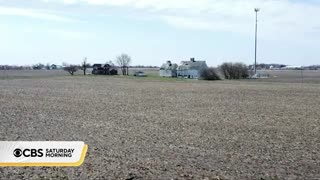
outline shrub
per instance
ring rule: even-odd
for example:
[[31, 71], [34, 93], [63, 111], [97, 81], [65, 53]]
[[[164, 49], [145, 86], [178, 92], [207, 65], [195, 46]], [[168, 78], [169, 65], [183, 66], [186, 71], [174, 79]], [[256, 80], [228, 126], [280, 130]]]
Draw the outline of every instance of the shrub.
[[223, 64], [219, 66], [219, 68], [222, 74], [225, 78], [226, 79], [244, 79], [249, 77], [249, 69], [245, 64], [241, 63], [223, 63]]
[[74, 75], [74, 74], [79, 68], [80, 67], [73, 65], [69, 65], [71, 66], [64, 67], [63, 70], [68, 72], [71, 74], [69, 75]]
[[219, 80], [221, 79], [217, 73], [216, 74], [216, 69], [212, 68], [208, 68], [204, 70], [201, 72], [201, 78], [204, 80]]

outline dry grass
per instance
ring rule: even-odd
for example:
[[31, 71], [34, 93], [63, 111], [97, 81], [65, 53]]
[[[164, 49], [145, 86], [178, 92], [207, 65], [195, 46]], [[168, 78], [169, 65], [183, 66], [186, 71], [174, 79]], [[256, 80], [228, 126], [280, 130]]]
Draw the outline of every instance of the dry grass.
[[199, 81], [182, 81], [172, 82], [99, 76], [93, 77], [72, 76], [58, 77], [51, 78], [0, 80], [0, 140], [83, 140], [90, 146], [84, 165], [77, 168], [45, 168], [41, 167], [19, 168], [0, 168], [0, 179], [39, 179], [43, 178], [76, 179], [124, 179], [128, 178], [139, 179], [168, 179], [172, 178], [183, 179], [212, 179], [220, 177], [228, 179], [320, 179], [320, 143], [319, 122], [320, 84], [302, 84], [259, 83], [243, 81], [222, 81], [210, 83]]

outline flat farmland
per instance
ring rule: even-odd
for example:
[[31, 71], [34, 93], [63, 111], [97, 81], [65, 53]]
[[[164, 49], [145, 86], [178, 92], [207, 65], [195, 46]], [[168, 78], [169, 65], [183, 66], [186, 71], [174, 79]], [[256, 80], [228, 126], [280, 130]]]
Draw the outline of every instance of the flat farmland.
[[259, 71], [264, 74], [267, 74], [271, 77], [267, 79], [260, 79], [256, 81], [265, 82], [270, 82], [289, 83], [313, 83], [320, 84], [320, 70], [302, 70], [304, 71], [296, 70], [261, 70], [263, 71]]
[[315, 83], [277, 83], [250, 81], [218, 81], [214, 82], [198, 81], [170, 81], [147, 78], [135, 78], [96, 76], [55, 76], [43, 78], [38, 78], [3, 78], [0, 82], [0, 140], [25, 141], [53, 141], [84, 141], [89, 147], [86, 159], [82, 166], [74, 168], [42, 167], [0, 168], [0, 179], [196, 179], [264, 179], [320, 179], [320, 85]]
[[61, 70], [0, 70], [0, 80], [17, 79], [21, 79], [40, 78], [45, 78], [55, 76], [65, 76], [69, 74], [65, 71]]

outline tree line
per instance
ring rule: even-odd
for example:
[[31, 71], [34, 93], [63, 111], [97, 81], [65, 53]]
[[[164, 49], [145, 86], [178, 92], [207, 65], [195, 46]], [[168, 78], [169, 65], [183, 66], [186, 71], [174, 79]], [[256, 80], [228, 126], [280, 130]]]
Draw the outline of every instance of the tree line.
[[253, 72], [250, 72], [249, 67], [243, 63], [235, 63], [227, 62], [222, 64], [216, 68], [211, 67], [206, 69], [201, 72], [201, 76], [203, 80], [219, 80], [223, 79], [220, 77], [231, 80], [234, 79], [244, 79], [248, 78], [253, 75]]

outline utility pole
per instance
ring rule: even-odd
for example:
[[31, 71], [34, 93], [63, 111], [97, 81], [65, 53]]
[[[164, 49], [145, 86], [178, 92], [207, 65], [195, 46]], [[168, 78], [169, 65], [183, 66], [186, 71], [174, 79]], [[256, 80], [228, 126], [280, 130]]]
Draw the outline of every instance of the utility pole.
[[258, 13], [260, 10], [259, 8], [255, 8], [254, 10], [256, 14], [256, 18], [255, 31], [255, 57], [254, 72], [256, 76], [256, 71], [257, 57], [257, 39], [258, 25]]

